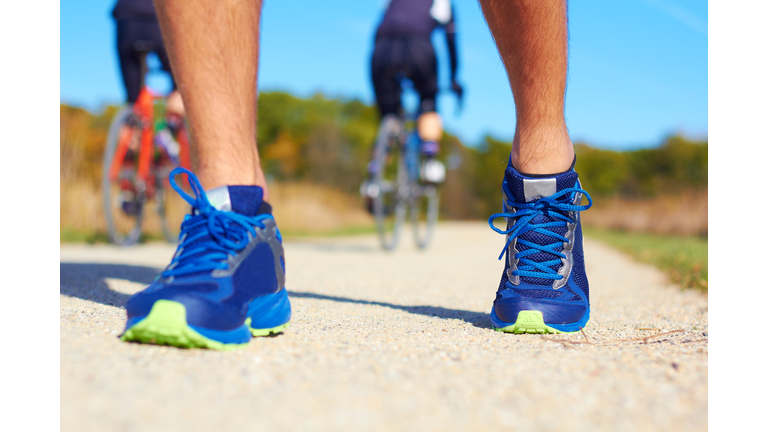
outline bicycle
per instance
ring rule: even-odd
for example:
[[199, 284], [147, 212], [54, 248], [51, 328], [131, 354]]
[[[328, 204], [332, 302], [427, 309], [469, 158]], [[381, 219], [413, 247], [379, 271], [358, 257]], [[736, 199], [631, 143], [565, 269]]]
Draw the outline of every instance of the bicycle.
[[179, 233], [170, 227], [179, 227], [184, 214], [189, 212], [185, 204], [170, 202], [169, 197], [175, 195], [166, 193], [170, 188], [168, 177], [171, 170], [179, 165], [191, 169], [191, 162], [188, 132], [185, 121], [177, 116], [167, 116], [164, 111], [163, 96], [156, 94], [145, 85], [144, 78], [148, 70], [145, 56], [153, 50], [152, 44], [138, 40], [134, 49], [141, 60], [142, 74], [142, 87], [136, 103], [123, 106], [112, 119], [107, 138], [104, 157], [102, 180], [104, 210], [109, 238], [114, 244], [129, 245], [136, 243], [140, 239], [146, 204], [154, 199], [163, 235], [168, 242], [176, 243]]
[[[373, 157], [368, 166], [369, 179], [361, 185], [361, 194], [370, 199], [372, 208], [369, 208], [376, 220], [377, 230], [382, 247], [386, 250], [392, 250], [397, 246], [401, 229], [405, 222], [406, 214], [409, 210], [415, 241], [419, 249], [424, 249], [431, 243], [439, 212], [439, 187], [445, 180], [445, 165], [437, 159], [437, 144], [422, 141], [415, 127], [419, 112], [409, 111], [400, 116], [389, 114], [382, 119], [374, 146]], [[404, 90], [412, 89], [408, 80], [404, 79], [400, 82]]]

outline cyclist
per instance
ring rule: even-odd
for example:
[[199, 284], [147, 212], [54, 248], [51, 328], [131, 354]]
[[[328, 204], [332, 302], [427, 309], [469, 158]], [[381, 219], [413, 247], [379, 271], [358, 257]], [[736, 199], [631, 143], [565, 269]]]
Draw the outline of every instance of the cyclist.
[[[435, 156], [439, 150], [437, 142], [442, 135], [442, 121], [437, 113], [436, 98], [438, 91], [437, 60], [431, 38], [432, 32], [439, 28], [444, 29], [450, 60], [450, 70], [451, 88], [460, 99], [464, 91], [456, 78], [458, 63], [456, 43], [455, 12], [449, 0], [391, 0], [375, 34], [375, 45], [371, 59], [371, 77], [380, 114], [382, 119], [389, 115], [402, 116], [401, 97], [401, 83], [403, 78], [409, 79], [420, 96], [420, 102], [418, 112], [417, 130], [422, 141], [422, 152], [429, 156]], [[373, 175], [379, 167], [372, 163], [369, 167], [369, 175]], [[441, 178], [434, 178], [433, 181], [440, 182]], [[371, 208], [369, 196], [367, 207]], [[365, 184], [361, 190], [367, 191]], [[431, 173], [436, 170], [424, 170]]]
[[[196, 196], [183, 195], [195, 210], [183, 221], [180, 243], [171, 263], [148, 288], [131, 296], [126, 305], [128, 319], [122, 339], [189, 347], [229, 348], [248, 343], [253, 335], [264, 335], [284, 329], [290, 320], [290, 302], [285, 288], [285, 262], [280, 235], [272, 215], [267, 186], [256, 143], [257, 71], [261, 1], [156, 0], [164, 35], [170, 43], [170, 58], [187, 108], [197, 150], [199, 177], [186, 170]], [[583, 192], [576, 172], [574, 151], [565, 122], [564, 105], [568, 50], [567, 0], [479, 0], [504, 63], [516, 106], [516, 132], [502, 183], [504, 213], [492, 216], [508, 219], [504, 249], [507, 258], [490, 316], [493, 327], [506, 332], [576, 332], [589, 321], [589, 288], [585, 272], [579, 213], [590, 205], [579, 205]]]
[[[179, 145], [173, 137], [172, 131], [177, 131], [183, 121], [184, 111], [183, 103], [171, 71], [170, 64], [163, 40], [156, 11], [152, 0], [118, 0], [113, 8], [112, 15], [116, 22], [117, 40], [117, 48], [123, 82], [125, 87], [128, 103], [134, 104], [139, 96], [144, 79], [143, 74], [142, 56], [154, 51], [160, 60], [162, 69], [169, 74], [172, 82], [173, 90], [166, 98], [165, 104], [167, 125], [171, 128], [160, 131], [156, 137], [156, 144], [163, 149], [176, 164], [178, 161]], [[140, 134], [133, 134], [128, 148], [129, 154], [137, 154], [140, 144]], [[136, 120], [130, 119], [123, 127], [128, 127]]]
[[152, 48], [148, 51], [155, 52], [161, 63], [162, 69], [170, 75], [173, 89], [166, 99], [166, 108], [169, 113], [183, 116], [184, 111], [181, 97], [177, 90], [171, 71], [169, 59], [164, 45], [156, 11], [152, 0], [118, 0], [112, 11], [112, 15], [116, 22], [117, 50], [123, 82], [126, 90], [127, 100], [131, 104], [135, 103], [139, 95], [143, 81], [140, 55], [146, 54], [147, 48]]

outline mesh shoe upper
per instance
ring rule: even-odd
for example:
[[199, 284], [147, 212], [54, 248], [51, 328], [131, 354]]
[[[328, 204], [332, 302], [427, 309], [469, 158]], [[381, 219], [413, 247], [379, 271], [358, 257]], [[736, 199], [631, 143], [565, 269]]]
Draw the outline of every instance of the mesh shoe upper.
[[126, 306], [130, 324], [147, 315], [156, 301], [161, 299], [175, 301], [186, 306], [188, 324], [210, 329], [227, 330], [243, 325], [250, 302], [260, 296], [278, 292], [284, 287], [285, 269], [281, 237], [267, 204], [263, 202], [263, 191], [257, 186], [225, 186], [205, 193], [192, 172], [182, 170], [188, 175], [196, 197], [187, 196], [172, 180], [172, 185], [193, 206], [193, 212], [183, 221], [178, 248], [171, 263], [148, 288], [132, 296]]
[[[502, 321], [514, 323], [520, 310], [541, 310], [546, 323], [568, 324], [577, 321], [583, 316], [589, 306], [589, 287], [584, 267], [581, 226], [579, 212], [591, 207], [591, 197], [581, 189], [577, 173], [572, 170], [552, 176], [531, 176], [520, 173], [509, 164], [502, 187], [504, 199], [504, 212], [492, 216], [489, 222], [494, 230], [507, 236], [507, 242], [500, 258], [506, 257], [505, 265], [494, 305], [494, 312]], [[506, 217], [507, 229], [502, 231], [494, 227], [491, 222], [498, 217]], [[586, 195], [589, 205], [580, 206], [581, 197]]]

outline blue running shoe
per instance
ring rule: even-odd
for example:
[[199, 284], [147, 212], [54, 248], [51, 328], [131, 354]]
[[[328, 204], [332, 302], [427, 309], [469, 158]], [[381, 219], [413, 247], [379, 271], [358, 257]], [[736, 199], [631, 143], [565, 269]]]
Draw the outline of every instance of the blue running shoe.
[[[586, 326], [590, 318], [589, 287], [584, 265], [580, 212], [592, 206], [592, 200], [588, 193], [582, 189], [573, 165], [567, 172], [549, 176], [529, 175], [518, 172], [509, 162], [502, 185], [503, 197], [503, 212], [489, 217], [489, 224], [494, 231], [507, 236], [507, 242], [499, 259], [507, 257], [491, 315], [491, 322], [494, 330], [513, 333], [560, 333], [575, 332]], [[493, 225], [493, 220], [501, 217], [507, 218], [507, 229], [502, 231]], [[588, 201], [588, 205], [580, 205], [583, 195]]]
[[[287, 292], [284, 286], [285, 266], [281, 235], [271, 214], [271, 207], [263, 201], [263, 190], [256, 186], [225, 186], [205, 192], [194, 174], [183, 168], [176, 168], [170, 173], [171, 186], [194, 208], [182, 224], [178, 247], [170, 264], [148, 288], [132, 296], [127, 303], [127, 324], [121, 340], [168, 345], [186, 348], [196, 347], [225, 350], [243, 346], [249, 342], [252, 336], [264, 336], [284, 330], [289, 324], [291, 309]], [[195, 197], [188, 195], [176, 184], [174, 176], [186, 173]]]

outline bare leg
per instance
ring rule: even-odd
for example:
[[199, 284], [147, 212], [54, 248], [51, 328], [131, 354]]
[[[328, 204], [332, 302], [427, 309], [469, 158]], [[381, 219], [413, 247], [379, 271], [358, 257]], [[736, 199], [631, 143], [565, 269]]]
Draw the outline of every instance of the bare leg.
[[506, 68], [515, 101], [517, 122], [511, 155], [513, 166], [521, 172], [535, 174], [548, 174], [566, 171], [573, 161], [574, 153], [565, 122], [564, 113], [564, 102], [566, 83], [568, 47], [567, 0], [480, 0], [484, 14]]
[[198, 161], [197, 174], [204, 187], [209, 189], [225, 185], [257, 185], [262, 187], [267, 199], [266, 180], [262, 170], [256, 144], [257, 80], [261, 0], [154, 0], [175, 79], [182, 95], [196, 148]]
[[417, 129], [421, 139], [431, 141], [439, 141], [443, 133], [442, 121], [439, 115], [436, 112], [432, 111], [431, 112], [427, 112], [420, 115], [417, 121]]

